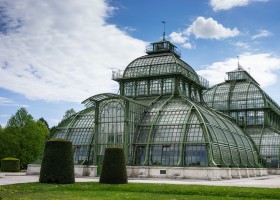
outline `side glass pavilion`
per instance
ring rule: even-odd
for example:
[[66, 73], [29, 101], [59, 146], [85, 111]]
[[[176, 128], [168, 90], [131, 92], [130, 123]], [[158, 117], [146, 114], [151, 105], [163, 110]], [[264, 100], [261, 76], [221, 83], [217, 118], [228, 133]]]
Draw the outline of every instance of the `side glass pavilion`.
[[207, 105], [231, 116], [241, 129], [248, 133], [257, 146], [263, 164], [267, 167], [279, 168], [280, 134], [280, 108], [277, 103], [272, 100], [260, 87], [256, 80], [245, 70], [238, 66], [238, 69], [227, 73], [228, 78], [225, 82], [215, 85], [204, 92], [204, 99]]

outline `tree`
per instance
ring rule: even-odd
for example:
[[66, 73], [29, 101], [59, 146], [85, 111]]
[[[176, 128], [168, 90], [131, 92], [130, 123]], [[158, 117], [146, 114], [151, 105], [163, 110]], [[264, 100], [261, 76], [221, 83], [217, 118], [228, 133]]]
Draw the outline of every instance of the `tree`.
[[49, 130], [49, 126], [46, 120], [42, 117], [38, 120], [44, 123]]
[[1, 158], [8, 157], [14, 157], [20, 159], [21, 165], [25, 166], [28, 164], [41, 157], [43, 152], [44, 144], [49, 134], [49, 131], [46, 125], [40, 120], [36, 121], [33, 118], [27, 111], [25, 108], [20, 108], [9, 120], [7, 126], [1, 134], [0, 147], [0, 152]]
[[63, 120], [64, 120], [71, 116], [75, 114], [77, 112], [72, 108], [70, 109], [69, 109], [66, 111], [64, 117], [63, 115]]
[[9, 120], [7, 124], [7, 127], [23, 127], [30, 122], [33, 121], [33, 117], [29, 114], [28, 113], [26, 109], [25, 108], [21, 108], [15, 113], [17, 114], [13, 115], [12, 116]]

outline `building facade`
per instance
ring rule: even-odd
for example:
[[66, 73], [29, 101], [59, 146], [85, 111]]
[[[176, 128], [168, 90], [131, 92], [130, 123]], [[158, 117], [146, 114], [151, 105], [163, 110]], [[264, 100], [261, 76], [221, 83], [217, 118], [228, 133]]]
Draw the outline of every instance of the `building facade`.
[[[64, 120], [59, 124], [54, 133], [54, 138], [63, 138], [72, 141], [74, 149], [74, 158], [75, 164], [101, 166], [106, 146], [120, 146], [124, 148], [126, 158], [128, 166], [158, 166], [181, 167], [242, 167], [246, 168], [261, 167], [257, 147], [248, 134], [239, 127], [233, 119], [224, 114], [206, 106], [203, 100], [203, 90], [208, 89], [208, 82], [197, 74], [187, 63], [180, 59], [180, 53], [171, 42], [164, 40], [153, 43], [146, 48], [147, 55], [137, 58], [130, 63], [124, 71], [114, 71], [112, 79], [119, 83], [119, 94], [104, 93], [90, 97], [83, 102], [85, 109]], [[257, 115], [260, 113], [256, 110]]]

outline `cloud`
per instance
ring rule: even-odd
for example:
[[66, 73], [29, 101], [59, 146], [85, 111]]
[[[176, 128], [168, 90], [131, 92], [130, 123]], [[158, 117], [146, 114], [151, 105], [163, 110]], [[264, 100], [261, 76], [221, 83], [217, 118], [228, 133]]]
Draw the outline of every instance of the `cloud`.
[[183, 33], [178, 32], [180, 33], [176, 32], [172, 32], [169, 36], [170, 37], [170, 41], [176, 43], [180, 44], [182, 47], [190, 49], [192, 48], [192, 46], [188, 41], [187, 35], [186, 37]]
[[259, 33], [253, 36], [252, 37], [253, 40], [258, 39], [256, 38], [268, 37], [272, 35], [272, 33], [267, 30], [262, 29], [258, 31], [260, 32]]
[[239, 30], [236, 28], [232, 29], [228, 28], [226, 28], [221, 24], [211, 18], [206, 19], [206, 18], [199, 16], [193, 23], [186, 31], [187, 34], [191, 34], [195, 35], [196, 38], [209, 39], [216, 39], [218, 40], [230, 37], [234, 37], [240, 34]]
[[239, 7], [246, 6], [254, 2], [266, 2], [269, 0], [210, 0], [209, 6], [210, 5], [214, 11], [227, 10], [229, 10], [235, 7]]
[[135, 39], [129, 36], [125, 31], [121, 30], [114, 25], [106, 22], [107, 18], [113, 15], [115, 8], [109, 6], [107, 2], [103, 0], [86, 0], [80, 1], [72, 0], [68, 0], [65, 7], [65, 1], [50, 0], [46, 1], [28, 0], [2, 0], [0, 3], [1, 12], [0, 24], [4, 24], [0, 30], [0, 87], [15, 92], [19, 93], [30, 99], [40, 99], [48, 101], [65, 101], [80, 102], [90, 96], [103, 92], [111, 92], [117, 88], [118, 84], [111, 80], [111, 68], [123, 68], [134, 59], [144, 54], [146, 43], [140, 40]]
[[250, 45], [249, 44], [244, 42], [239, 41], [235, 43], [232, 44], [235, 46], [239, 48], [248, 49], [246, 50], [250, 49]]
[[[272, 85], [276, 83], [278, 78], [273, 72], [280, 69], [280, 58], [277, 57], [269, 53], [255, 54], [245, 53], [241, 55], [240, 54], [239, 58], [241, 66], [247, 71], [250, 72], [251, 76], [259, 83], [262, 88]], [[225, 73], [233, 70], [237, 69], [237, 58], [229, 58], [223, 61], [213, 63], [205, 68], [207, 69], [197, 71], [199, 75], [204, 77], [209, 80], [211, 86], [212, 85], [223, 82], [226, 77]]]
[[17, 103], [13, 100], [5, 97], [1, 97], [0, 95], [0, 106], [9, 106], [24, 107], [29, 107], [28, 105], [20, 104]]

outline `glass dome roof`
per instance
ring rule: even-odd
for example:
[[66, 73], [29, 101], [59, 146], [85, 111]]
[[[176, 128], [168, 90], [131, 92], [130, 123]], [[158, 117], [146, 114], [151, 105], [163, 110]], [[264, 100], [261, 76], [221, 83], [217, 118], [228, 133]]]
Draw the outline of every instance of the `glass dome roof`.
[[140, 57], [131, 62], [126, 68], [123, 75], [123, 79], [124, 78], [149, 77], [170, 74], [181, 74], [200, 84], [200, 80], [198, 75], [197, 74], [193, 69], [193, 68], [176, 56], [172, 53], [161, 53], [159, 54], [153, 54]]
[[242, 78], [241, 78], [236, 75], [234, 77], [236, 78], [232, 79], [233, 75], [237, 73], [242, 75], [241, 71], [235, 71], [235, 73], [231, 72], [231, 78], [227, 81], [213, 86], [204, 92], [203, 96], [205, 101], [209, 106], [218, 110], [224, 110], [239, 109], [262, 108], [269, 108], [280, 115], [280, 108], [278, 104], [267, 94], [262, 90], [256, 81], [250, 79]]

